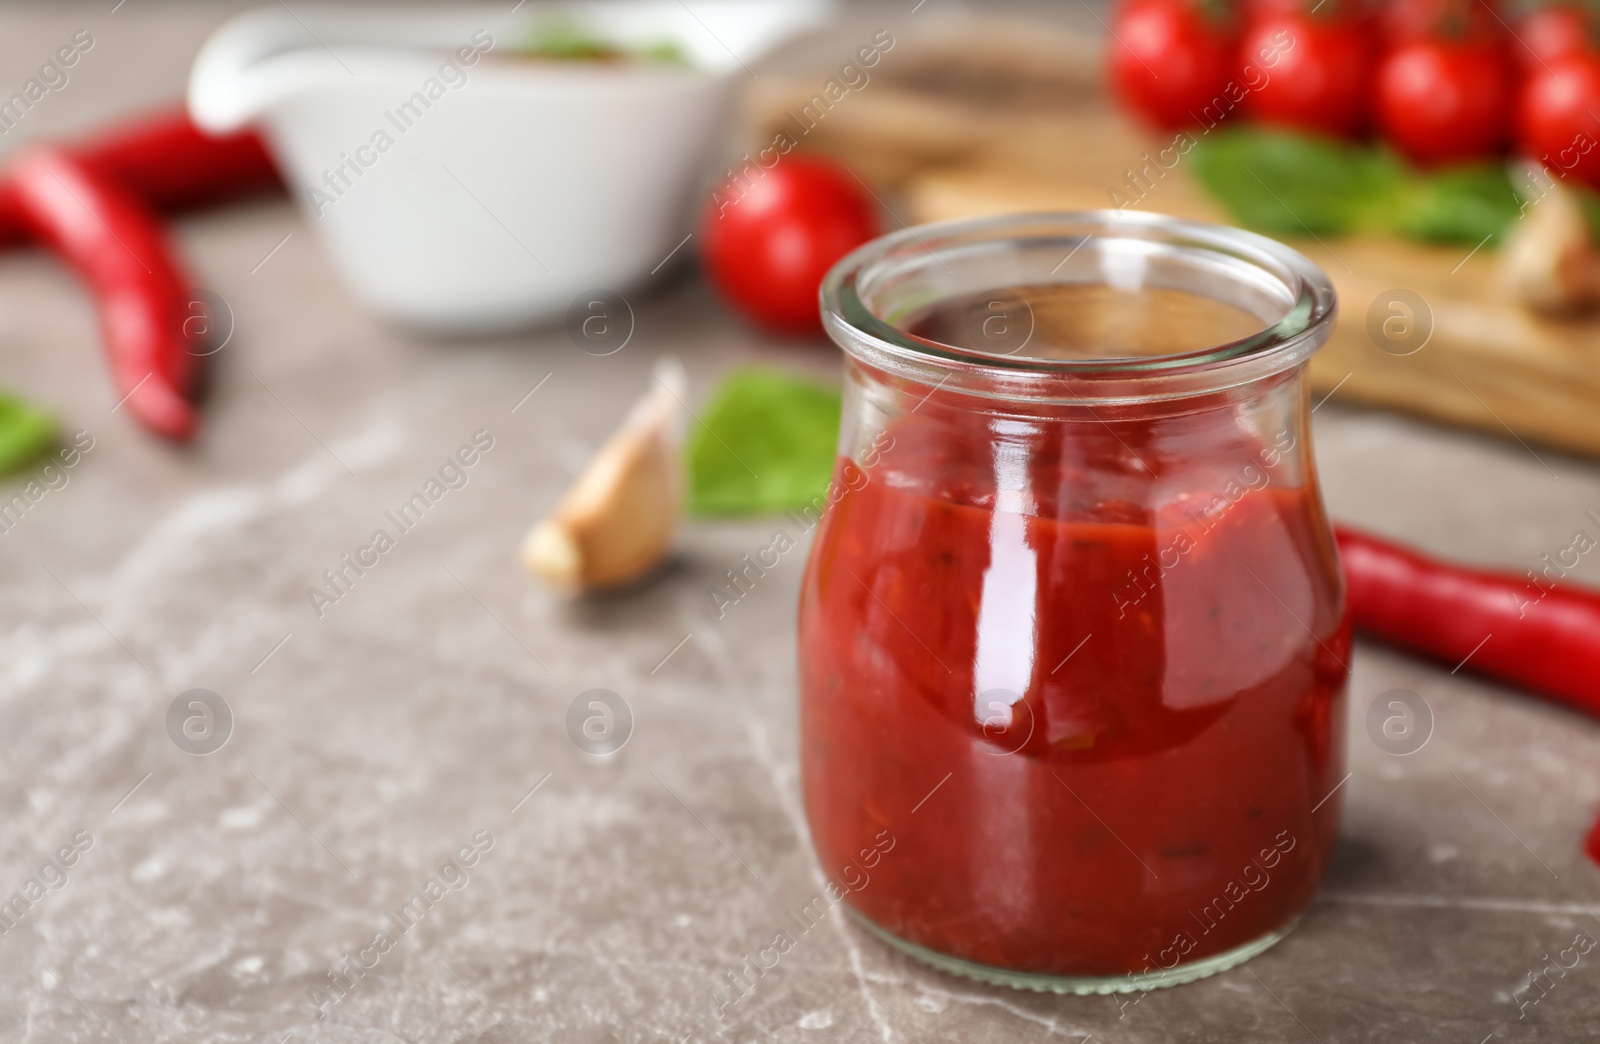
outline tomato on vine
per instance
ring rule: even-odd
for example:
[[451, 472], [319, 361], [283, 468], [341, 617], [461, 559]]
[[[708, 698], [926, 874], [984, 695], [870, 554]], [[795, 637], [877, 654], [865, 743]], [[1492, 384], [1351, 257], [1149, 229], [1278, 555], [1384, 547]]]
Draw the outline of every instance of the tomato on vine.
[[1600, 188], [1600, 101], [1600, 53], [1588, 50], [1552, 61], [1533, 72], [1525, 82], [1517, 102], [1517, 129], [1519, 145], [1531, 156], [1559, 176], [1573, 176], [1593, 187]]
[[1224, 5], [1200, 0], [1122, 0], [1112, 18], [1109, 62], [1112, 87], [1123, 103], [1154, 126], [1168, 130], [1183, 130], [1201, 122], [1201, 111], [1217, 102], [1238, 68], [1237, 31]]
[[1368, 121], [1374, 50], [1370, 26], [1357, 4], [1348, 0], [1323, 0], [1313, 8], [1309, 2], [1292, 6], [1276, 2], [1261, 4], [1245, 32], [1242, 44], [1243, 54], [1252, 55], [1276, 51], [1276, 62], [1265, 70], [1268, 76], [1245, 100], [1248, 114], [1262, 122], [1337, 136], [1351, 136], [1362, 130]]
[[1416, 163], [1435, 164], [1487, 158], [1499, 152], [1510, 136], [1515, 80], [1514, 67], [1501, 40], [1495, 36], [1465, 32], [1458, 36], [1431, 35], [1400, 45], [1381, 59], [1375, 82], [1375, 116], [1387, 141]]

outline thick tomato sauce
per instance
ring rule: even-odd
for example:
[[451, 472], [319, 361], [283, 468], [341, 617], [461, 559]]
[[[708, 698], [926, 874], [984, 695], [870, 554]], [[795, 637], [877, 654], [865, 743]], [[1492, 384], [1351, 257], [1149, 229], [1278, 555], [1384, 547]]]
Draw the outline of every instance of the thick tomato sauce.
[[944, 437], [905, 422], [874, 468], [841, 459], [836, 479], [850, 490], [821, 521], [801, 594], [802, 762], [807, 811], [822, 865], [838, 865], [886, 829], [901, 847], [849, 901], [870, 920], [905, 940], [982, 965], [1060, 976], [1116, 976], [1154, 971], [1226, 951], [1288, 925], [1311, 901], [1335, 839], [1344, 756], [1340, 731], [1350, 642], [1334, 554], [1316, 487], [1277, 488], [1256, 459], [1232, 444], [1198, 459], [1150, 445], [1108, 486], [1104, 463], [1087, 457], [1138, 442], [1126, 428], [1089, 455], [1025, 445], [1001, 452], [982, 430]]

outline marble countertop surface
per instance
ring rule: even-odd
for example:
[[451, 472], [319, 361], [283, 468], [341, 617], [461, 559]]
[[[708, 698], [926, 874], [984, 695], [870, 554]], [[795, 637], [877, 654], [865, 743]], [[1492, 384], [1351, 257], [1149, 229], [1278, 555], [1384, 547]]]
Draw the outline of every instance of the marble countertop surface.
[[[94, 445], [0, 540], [0, 897], [22, 889], [66, 846], [71, 863], [0, 942], [0, 1040], [26, 1042], [472, 1042], [757, 1040], [922, 1042], [1547, 1041], [1591, 1039], [1600, 1018], [1600, 952], [1528, 992], [1524, 985], [1580, 935], [1600, 939], [1600, 875], [1578, 848], [1600, 802], [1600, 722], [1364, 643], [1354, 659], [1344, 836], [1324, 891], [1291, 938], [1245, 967], [1135, 1003], [1010, 992], [940, 975], [890, 950], [836, 913], [805, 936], [720, 1020], [710, 990], [822, 887], [797, 792], [794, 607], [802, 556], [790, 555], [719, 620], [707, 592], [742, 554], [767, 545], [779, 521], [693, 525], [665, 576], [631, 596], [571, 603], [529, 583], [512, 561], [515, 545], [618, 420], [658, 352], [678, 352], [702, 395], [719, 371], [748, 359], [832, 373], [831, 349], [766, 341], [729, 316], [690, 271], [632, 299], [638, 329], [627, 350], [599, 359], [577, 350], [563, 331], [457, 344], [417, 340], [378, 323], [348, 297], [307, 222], [284, 200], [266, 200], [181, 220], [175, 235], [204, 284], [230, 302], [238, 328], [216, 362], [203, 437], [189, 449], [158, 445], [114, 411], [91, 306], [69, 273], [32, 251], [0, 255], [0, 382], [54, 405]], [[1336, 396], [1314, 416], [1325, 492], [1336, 517], [1464, 559], [1527, 569], [1566, 544], [1600, 504], [1600, 467], [1586, 460], [1344, 406]], [[76, 29], [90, 28], [98, 46], [4, 141], [67, 133], [176, 94], [196, 46], [231, 6], [105, 2], [0, 8], [0, 94], [7, 94]], [[305, 593], [478, 432], [493, 445], [425, 518], [319, 616]], [[442, 873], [441, 899], [319, 1019], [309, 995]], [[1421, 695], [1435, 718], [1428, 744], [1408, 757], [1380, 751], [1363, 724], [1368, 705], [1396, 687]], [[591, 688], [618, 693], [634, 718], [629, 743], [607, 759], [580, 751], [565, 727], [569, 705]], [[169, 727], [169, 708], [193, 688], [216, 693], [231, 734], [222, 749], [197, 757]], [[1600, 560], [1584, 560], [1576, 576], [1600, 583]], [[474, 865], [440, 872], [467, 847]]]

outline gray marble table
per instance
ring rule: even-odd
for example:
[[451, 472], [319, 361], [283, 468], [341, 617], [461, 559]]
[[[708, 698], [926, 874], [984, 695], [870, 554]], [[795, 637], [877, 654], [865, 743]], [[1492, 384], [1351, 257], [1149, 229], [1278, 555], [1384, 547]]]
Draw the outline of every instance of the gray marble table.
[[[806, 936], [721, 1020], [710, 989], [820, 888], [796, 785], [794, 604], [802, 556], [792, 555], [719, 620], [706, 592], [741, 554], [768, 544], [775, 523], [694, 525], [667, 574], [634, 595], [572, 604], [528, 583], [512, 562], [515, 544], [614, 424], [659, 351], [680, 353], [701, 391], [733, 362], [755, 360], [832, 373], [831, 349], [765, 341], [728, 316], [691, 274], [635, 299], [639, 333], [623, 353], [590, 359], [558, 332], [474, 343], [420, 342], [376, 323], [347, 298], [312, 232], [285, 201], [266, 201], [182, 221], [176, 235], [202, 280], [233, 304], [239, 329], [217, 364], [203, 439], [187, 450], [157, 445], [114, 412], [91, 309], [68, 273], [33, 252], [0, 255], [0, 381], [56, 406], [94, 448], [0, 540], [0, 897], [24, 888], [65, 845], [67, 867], [0, 942], [0, 1040], [29, 1042], [684, 1041], [1412, 1041], [1436, 1044], [1593, 1039], [1600, 1021], [1600, 952], [1529, 993], [1521, 986], [1581, 933], [1600, 939], [1600, 875], [1577, 848], [1600, 803], [1600, 724], [1495, 686], [1362, 644], [1354, 665], [1344, 837], [1326, 888], [1291, 939], [1245, 967], [1120, 1008], [1113, 999], [1041, 996], [979, 986], [915, 966], [836, 914]], [[1566, 543], [1600, 502], [1600, 468], [1591, 462], [1344, 406], [1336, 397], [1315, 415], [1319, 458], [1334, 515], [1460, 558], [1527, 568]], [[90, 27], [98, 49], [1, 144], [74, 130], [177, 92], [190, 54], [229, 6], [101, 3], [0, 7], [0, 94], [78, 28]], [[494, 439], [468, 477], [319, 617], [305, 593], [478, 431]], [[1422, 694], [1436, 718], [1429, 744], [1408, 758], [1379, 751], [1359, 719], [1377, 695], [1395, 687]], [[563, 722], [574, 696], [593, 687], [620, 693], [635, 716], [629, 745], [603, 761], [576, 749]], [[182, 751], [167, 730], [168, 705], [195, 687], [218, 693], [234, 717], [229, 743], [204, 758]], [[318, 1019], [310, 996], [347, 957], [374, 964]], [[433, 878], [440, 900], [420, 919], [399, 908]], [[386, 954], [369, 949], [386, 924], [400, 939]], [[1600, 583], [1600, 560], [1584, 560], [1578, 575]]]

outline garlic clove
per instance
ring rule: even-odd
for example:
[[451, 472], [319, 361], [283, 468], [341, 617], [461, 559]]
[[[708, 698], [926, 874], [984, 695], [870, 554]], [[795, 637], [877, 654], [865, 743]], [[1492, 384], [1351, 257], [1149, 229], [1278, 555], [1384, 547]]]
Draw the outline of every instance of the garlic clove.
[[619, 429], [610, 437], [550, 516], [532, 528], [523, 542], [519, 558], [530, 573], [563, 590], [576, 592], [625, 584], [649, 573], [668, 554], [682, 514], [682, 439], [687, 381], [682, 365], [668, 355], [657, 362], [652, 374], [655, 386], [637, 402]]
[[1513, 227], [1502, 256], [1503, 271], [1512, 296], [1523, 306], [1535, 312], [1552, 316], [1579, 313], [1600, 304], [1600, 257], [1582, 204], [1574, 191], [1549, 178], [1550, 185], [1541, 196], [1526, 205], [1527, 214]]

